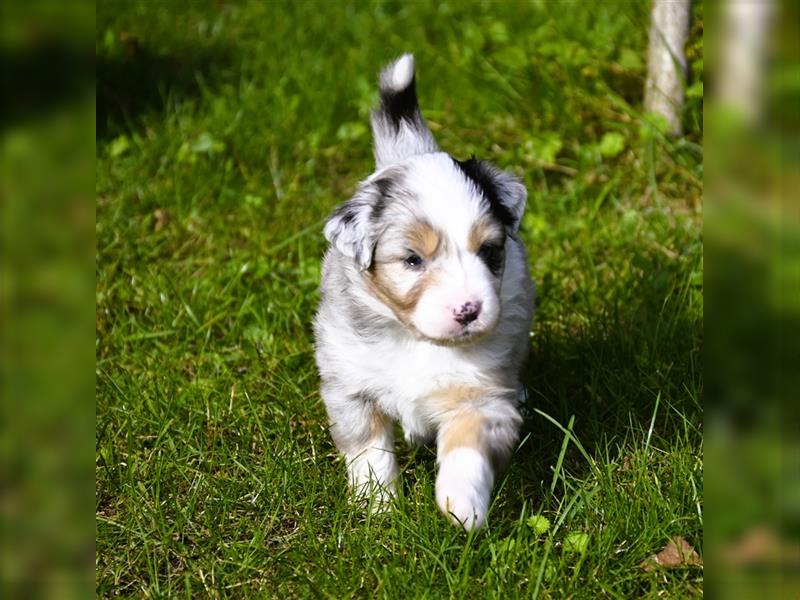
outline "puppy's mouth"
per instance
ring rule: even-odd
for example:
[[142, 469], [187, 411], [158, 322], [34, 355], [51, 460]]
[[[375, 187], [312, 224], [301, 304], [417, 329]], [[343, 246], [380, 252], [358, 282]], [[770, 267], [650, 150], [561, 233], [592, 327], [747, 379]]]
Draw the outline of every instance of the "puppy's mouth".
[[477, 326], [469, 324], [453, 335], [441, 337], [434, 337], [426, 335], [414, 327], [414, 330], [418, 337], [437, 345], [446, 346], [468, 346], [483, 338], [494, 330], [494, 326], [488, 327]]

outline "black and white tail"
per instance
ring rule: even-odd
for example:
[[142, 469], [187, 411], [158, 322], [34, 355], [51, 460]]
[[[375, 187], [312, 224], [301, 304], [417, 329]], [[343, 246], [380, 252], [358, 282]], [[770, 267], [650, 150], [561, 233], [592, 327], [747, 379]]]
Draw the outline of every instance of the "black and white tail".
[[404, 54], [381, 71], [379, 84], [380, 96], [380, 104], [372, 113], [372, 126], [374, 138], [374, 154], [377, 168], [381, 168], [401, 161], [415, 155], [440, 151], [420, 112], [416, 94], [414, 57], [410, 54]]

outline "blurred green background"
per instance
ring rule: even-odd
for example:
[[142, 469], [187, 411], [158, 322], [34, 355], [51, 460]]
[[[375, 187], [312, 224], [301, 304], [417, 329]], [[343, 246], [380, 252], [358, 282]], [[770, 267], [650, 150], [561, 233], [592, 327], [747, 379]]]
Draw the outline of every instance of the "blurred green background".
[[[708, 19], [715, 24], [706, 37], [710, 69], [707, 76], [705, 224], [706, 259], [705, 280], [707, 300], [705, 325], [708, 338], [704, 359], [707, 382], [706, 454], [708, 518], [705, 539], [709, 570], [708, 592], [731, 598], [796, 597], [800, 592], [800, 421], [796, 405], [800, 343], [800, 206], [796, 192], [800, 162], [800, 104], [800, 11], [796, 2], [769, 2], [753, 3], [718, 2], [711, 4]], [[756, 86], [746, 85], [736, 94], [723, 93], [727, 82], [750, 81], [742, 76], [755, 66]], [[753, 28], [766, 15], [761, 52], [753, 52]], [[744, 24], [731, 19], [737, 15], [744, 16]], [[751, 50], [744, 53], [731, 50], [744, 47]]]
[[93, 390], [94, 124], [94, 86], [91, 42], [94, 37], [94, 7], [82, 1], [71, 2], [4, 2], [0, 28], [0, 63], [2, 67], [2, 110], [0, 114], [0, 411], [0, 497], [0, 593], [3, 597], [62, 596], [90, 593], [94, 548], [92, 515], [87, 511], [93, 496]]

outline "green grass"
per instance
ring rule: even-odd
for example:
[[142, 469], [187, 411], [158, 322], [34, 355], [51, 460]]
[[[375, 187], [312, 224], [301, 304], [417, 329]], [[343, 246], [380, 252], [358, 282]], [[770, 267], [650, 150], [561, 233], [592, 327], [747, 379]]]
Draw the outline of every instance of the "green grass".
[[[530, 597], [701, 596], [702, 568], [646, 572], [638, 564], [680, 534], [702, 552], [702, 241], [702, 96], [690, 94], [682, 140], [664, 139], [658, 121], [641, 115], [648, 14], [646, 3], [388, 3], [382, 4], [189, 2], [173, 5], [99, 2], [97, 10], [96, 585], [99, 596]], [[523, 231], [539, 296], [526, 381], [529, 391], [524, 436], [496, 495], [487, 528], [470, 536], [449, 525], [434, 503], [435, 456], [431, 450], [399, 447], [402, 488], [393, 511], [370, 517], [348, 500], [344, 470], [329, 436], [315, 370], [310, 322], [316, 306], [324, 218], [372, 169], [368, 119], [378, 67], [407, 49], [416, 52], [421, 106], [443, 149], [463, 158], [473, 153], [520, 173], [530, 190]], [[702, 6], [697, 6], [690, 48], [690, 85], [702, 75]], [[589, 535], [585, 552], [577, 552], [565, 539], [576, 532]], [[552, 525], [543, 533], [528, 523], [532, 515], [544, 515]]]

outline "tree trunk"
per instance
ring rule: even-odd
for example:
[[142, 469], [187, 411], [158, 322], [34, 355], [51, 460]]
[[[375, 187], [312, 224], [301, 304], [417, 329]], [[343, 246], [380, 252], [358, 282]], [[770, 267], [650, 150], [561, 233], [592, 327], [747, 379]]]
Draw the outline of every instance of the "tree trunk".
[[682, 134], [681, 116], [686, 78], [686, 63], [684, 48], [688, 35], [691, 0], [653, 0], [649, 38], [648, 73], [645, 92], [645, 110], [663, 115], [669, 124], [669, 133], [676, 136]]
[[763, 111], [763, 82], [767, 56], [769, 37], [774, 11], [774, 2], [770, 0], [761, 0], [757, 2], [728, 2], [725, 6], [723, 12], [721, 67], [718, 75], [717, 100], [726, 107], [736, 110], [749, 126], [757, 125]]

